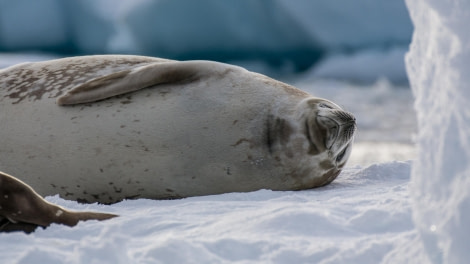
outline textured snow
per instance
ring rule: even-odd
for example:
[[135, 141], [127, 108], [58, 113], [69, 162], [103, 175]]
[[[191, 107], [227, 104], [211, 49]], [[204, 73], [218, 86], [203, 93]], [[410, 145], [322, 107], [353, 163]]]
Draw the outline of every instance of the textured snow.
[[413, 205], [414, 219], [431, 263], [466, 263], [470, 258], [469, 242], [470, 232], [470, 161], [470, 91], [468, 87], [470, 80], [470, 35], [468, 29], [470, 2], [463, 0], [449, 1], [427, 0], [425, 1], [407, 1], [415, 28], [412, 44], [406, 58], [406, 64], [416, 101], [415, 105], [419, 129], [416, 139], [419, 155], [413, 169], [411, 190]]
[[233, 193], [221, 195], [162, 201], [145, 200], [125, 201], [111, 206], [97, 205], [83, 205], [49, 196], [47, 200], [75, 209], [86, 210], [91, 209], [115, 213], [122, 216], [105, 222], [89, 221], [72, 228], [54, 224], [45, 230], [40, 229], [30, 235], [20, 233], [0, 234], [0, 256], [4, 263], [214, 263], [234, 262], [255, 263], [263, 262], [292, 263], [378, 263], [383, 260], [393, 258], [394, 251], [404, 242], [415, 238], [417, 234], [413, 226], [408, 191], [410, 167], [410, 162], [389, 162], [370, 166], [365, 168], [355, 167], [346, 169], [339, 179], [327, 187], [314, 190], [294, 192], [277, 192], [264, 190], [248, 193]]

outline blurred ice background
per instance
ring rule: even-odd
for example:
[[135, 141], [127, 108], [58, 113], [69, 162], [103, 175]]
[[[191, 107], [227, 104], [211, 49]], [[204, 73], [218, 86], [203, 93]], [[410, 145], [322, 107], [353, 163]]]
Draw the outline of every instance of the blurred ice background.
[[378, 64], [365, 70], [374, 70], [375, 74], [362, 72], [369, 81], [375, 79], [377, 75], [383, 75], [399, 82], [406, 82], [404, 68], [397, 69], [397, 65], [403, 65], [402, 57], [411, 40], [412, 26], [405, 4], [401, 1], [368, 0], [346, 1], [319, 1], [297, 0], [254, 1], [246, 0], [231, 1], [203, 0], [196, 1], [178, 0], [85, 0], [79, 1], [43, 0], [33, 1], [23, 0], [9, 1], [1, 0], [0, 5], [0, 51], [21, 51], [28, 50], [67, 54], [123, 53], [140, 54], [177, 59], [209, 59], [223, 61], [246, 60], [257, 60], [279, 69], [305, 70], [322, 60], [319, 76], [336, 77], [332, 72], [337, 71], [343, 77], [361, 80], [361, 76], [348, 75], [338, 64], [347, 63]]

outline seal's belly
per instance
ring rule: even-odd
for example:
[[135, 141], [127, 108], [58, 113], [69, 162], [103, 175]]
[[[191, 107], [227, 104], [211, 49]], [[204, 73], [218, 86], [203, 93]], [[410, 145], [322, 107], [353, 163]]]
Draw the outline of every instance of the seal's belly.
[[[166, 94], [164, 88], [146, 89], [136, 93], [91, 104], [86, 104], [69, 107], [58, 107], [52, 98], [17, 104], [2, 103], [2, 121], [1, 137], [3, 142], [0, 151], [0, 168], [27, 182], [42, 195], [60, 194], [63, 198], [93, 202], [111, 203], [128, 198], [168, 198], [221, 193], [233, 191], [247, 191], [259, 189], [267, 184], [262, 178], [272, 166], [263, 149], [252, 145], [260, 141], [261, 132], [253, 129], [251, 123], [263, 121], [237, 113], [232, 104], [227, 110], [227, 102], [218, 101], [215, 95], [210, 101], [190, 99], [195, 96], [204, 96], [195, 89], [186, 93], [184, 89]], [[247, 114], [245, 106], [242, 113]]]

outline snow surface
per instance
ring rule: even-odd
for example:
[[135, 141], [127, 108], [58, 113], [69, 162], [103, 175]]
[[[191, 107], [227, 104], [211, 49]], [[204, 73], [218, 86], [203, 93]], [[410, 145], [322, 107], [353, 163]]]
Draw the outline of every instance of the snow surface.
[[406, 64], [415, 97], [419, 132], [416, 137], [419, 155], [412, 172], [412, 184], [410, 188], [413, 204], [413, 216], [431, 263], [467, 263], [470, 259], [470, 102], [470, 90], [467, 86], [470, 82], [470, 37], [468, 26], [470, 19], [470, 2], [466, 0], [445, 1], [437, 0], [428, 0], [416, 1], [406, 0], [415, 28], [412, 44], [406, 58]]
[[54, 224], [46, 230], [40, 229], [30, 235], [20, 233], [0, 234], [0, 255], [4, 263], [220, 263], [229, 262], [252, 263], [378, 263], [382, 260], [393, 259], [394, 252], [403, 242], [414, 239], [417, 234], [413, 227], [408, 192], [410, 162], [391, 162], [363, 168], [348, 168], [337, 181], [327, 187], [314, 190], [294, 192], [276, 192], [265, 190], [248, 193], [236, 193], [163, 201], [145, 200], [125, 201], [112, 206], [79, 204], [49, 196], [47, 200], [73, 209], [86, 210], [90, 209], [112, 212], [122, 216], [105, 222], [89, 221], [72, 228]]
[[[48, 196], [47, 200], [71, 209], [104, 211], [119, 214], [118, 218], [103, 222], [92, 221], [84, 222], [73, 228], [60, 225], [54, 225], [44, 230], [40, 229], [29, 235], [21, 233], [0, 234], [0, 263], [354, 263], [411, 263], [423, 252], [418, 231], [414, 228], [409, 190], [411, 165], [410, 159], [416, 157], [412, 142], [412, 135], [416, 130], [411, 89], [390, 83], [385, 79], [367, 85], [320, 79], [310, 72], [303, 75], [289, 76], [284, 80], [317, 96], [329, 98], [357, 116], [358, 133], [350, 161], [341, 175], [330, 185], [322, 188], [295, 192], [277, 192], [264, 190], [248, 193], [233, 193], [176, 200], [155, 201], [142, 199], [122, 202], [114, 205], [82, 204]], [[0, 66], [17, 63], [23, 60], [39, 60], [47, 55], [15, 54], [0, 54]]]

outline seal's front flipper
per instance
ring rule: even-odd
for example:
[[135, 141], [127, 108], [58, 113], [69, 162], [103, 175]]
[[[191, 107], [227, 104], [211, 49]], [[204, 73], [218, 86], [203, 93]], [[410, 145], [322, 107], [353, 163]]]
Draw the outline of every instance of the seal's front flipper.
[[158, 62], [122, 71], [116, 72], [100, 77], [96, 78], [74, 87], [65, 94], [57, 99], [58, 105], [69, 105], [92, 102], [135, 91], [145, 88], [161, 84], [187, 83], [218, 72], [225, 69], [220, 66], [225, 64], [215, 62], [205, 61], [185, 61], [183, 62], [172, 61], [168, 62]]
[[104, 220], [116, 217], [116, 215], [104, 213], [86, 212], [75, 212], [69, 211], [59, 206], [50, 203], [45, 200], [39, 195], [29, 186], [23, 182], [7, 174], [0, 172], [0, 232], [17, 231], [23, 231], [28, 233], [34, 231], [37, 226], [46, 227], [53, 223], [57, 223], [72, 226], [76, 225], [80, 220]]

